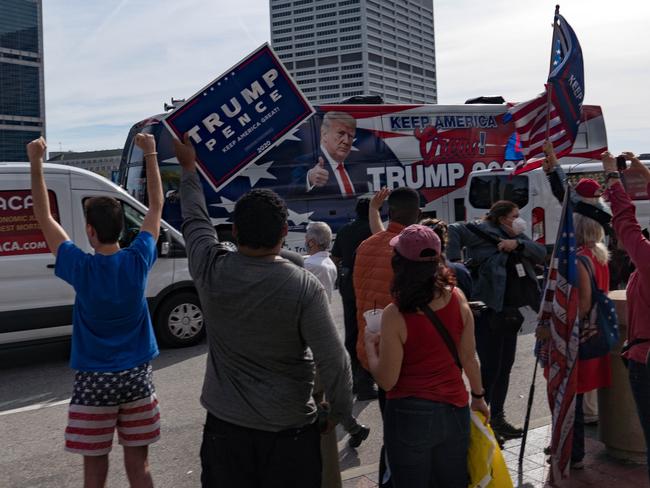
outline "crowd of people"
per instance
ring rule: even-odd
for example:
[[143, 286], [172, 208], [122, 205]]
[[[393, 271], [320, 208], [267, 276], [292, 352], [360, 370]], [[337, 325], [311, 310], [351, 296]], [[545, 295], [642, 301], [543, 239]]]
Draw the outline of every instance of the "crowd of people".
[[[547, 257], [546, 247], [530, 239], [516, 203], [497, 200], [481, 222], [448, 224], [436, 218], [421, 218], [419, 193], [409, 188], [384, 189], [356, 203], [357, 218], [339, 230], [330, 255], [332, 232], [326, 222], [310, 222], [305, 233], [306, 258], [282, 250], [288, 230], [286, 203], [271, 190], [252, 189], [235, 203], [232, 228], [238, 249], [219, 242], [207, 210], [192, 144], [188, 137], [174, 144], [182, 172], [180, 190], [188, 262], [206, 317], [208, 355], [200, 403], [207, 409], [200, 452], [202, 486], [273, 487], [341, 487], [335, 427], [339, 422], [349, 435], [348, 446], [358, 448], [371, 432], [352, 415], [353, 402], [378, 398], [383, 421], [383, 442], [379, 462], [379, 483], [383, 488], [468, 487], [467, 455], [470, 435], [470, 411], [479, 412], [492, 427], [500, 444], [524, 433], [508, 421], [504, 409], [524, 306], [537, 310], [542, 296], [538, 277]], [[148, 446], [160, 438], [160, 417], [150, 361], [159, 354], [144, 296], [148, 273], [155, 261], [163, 199], [154, 137], [140, 133], [135, 140], [146, 160], [149, 208], [137, 238], [124, 250], [118, 244], [123, 218], [120, 203], [107, 197], [86, 200], [86, 234], [95, 254], [81, 252], [51, 215], [42, 167], [46, 144], [42, 138], [29, 143], [34, 212], [56, 261], [55, 273], [76, 290], [71, 366], [77, 370], [65, 436], [65, 449], [83, 455], [85, 487], [105, 486], [114, 429], [124, 450], [126, 474], [132, 487], [154, 486], [148, 462]], [[592, 305], [592, 280], [606, 293], [610, 280], [605, 236], [614, 233], [636, 268], [628, 281], [628, 343], [623, 354], [629, 362], [629, 379], [646, 440], [650, 442], [650, 374], [647, 366], [650, 347], [650, 243], [643, 234], [611, 153], [602, 154], [610, 211], [601, 198], [604, 189], [594, 180], [582, 179], [574, 188], [580, 318], [588, 321]], [[610, 357], [580, 360], [571, 463], [574, 469], [583, 468], [585, 410], [590, 392], [611, 384]], [[561, 200], [568, 185], [549, 143], [544, 167], [553, 193]], [[345, 335], [340, 337], [329, 307], [337, 285], [343, 302]], [[643, 175], [650, 191], [650, 172], [631, 152], [623, 155]], [[381, 314], [381, 327], [375, 330], [364, 313], [371, 310]], [[550, 332], [541, 327], [535, 333], [541, 341], [548, 340]], [[384, 228], [380, 211], [387, 201], [388, 225]], [[106, 395], [101, 384], [116, 385]]]

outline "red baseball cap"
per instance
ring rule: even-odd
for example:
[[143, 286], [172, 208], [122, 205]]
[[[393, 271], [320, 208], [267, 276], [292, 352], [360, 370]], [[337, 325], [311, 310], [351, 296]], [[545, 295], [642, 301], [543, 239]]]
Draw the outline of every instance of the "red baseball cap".
[[407, 227], [397, 236], [390, 239], [390, 244], [400, 255], [409, 260], [414, 261], [432, 261], [441, 253], [441, 243], [437, 234], [429, 227], [417, 224], [414, 224]]
[[594, 198], [599, 196], [601, 194], [595, 194], [602, 190], [600, 184], [594, 180], [590, 178], [581, 178], [578, 182], [575, 188], [576, 193], [582, 197], [589, 198]]

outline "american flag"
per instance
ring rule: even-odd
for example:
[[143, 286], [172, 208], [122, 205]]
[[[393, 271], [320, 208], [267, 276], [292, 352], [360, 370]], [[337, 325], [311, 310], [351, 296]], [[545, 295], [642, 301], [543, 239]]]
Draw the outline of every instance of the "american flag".
[[552, 143], [557, 156], [561, 157], [570, 153], [576, 137], [581, 115], [581, 109], [584, 96], [584, 71], [581, 47], [574, 32], [568, 23], [560, 14], [556, 12], [550, 71], [545, 91], [531, 100], [514, 105], [509, 110], [513, 117], [516, 130], [520, 137], [521, 150], [529, 163], [515, 173], [521, 173], [540, 166], [544, 155], [542, 147], [547, 135], [547, 117], [549, 118], [548, 129], [548, 138]]
[[548, 374], [547, 393], [552, 416], [551, 460], [551, 481], [557, 481], [569, 475], [575, 412], [575, 402], [577, 383], [577, 366], [579, 344], [578, 291], [576, 241], [573, 223], [573, 211], [569, 196], [571, 190], [567, 189], [563, 206], [562, 216], [550, 268], [540, 315], [540, 324], [550, 328], [551, 336], [544, 346], [548, 355]]

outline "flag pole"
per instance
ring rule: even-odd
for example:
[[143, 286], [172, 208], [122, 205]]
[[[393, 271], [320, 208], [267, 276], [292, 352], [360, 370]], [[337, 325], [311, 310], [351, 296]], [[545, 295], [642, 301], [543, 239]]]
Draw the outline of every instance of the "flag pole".
[[[521, 473], [525, 453], [525, 449], [530, 422], [532, 408], [535, 391], [535, 383], [539, 360], [536, 356], [532, 380], [529, 392], [526, 415], [525, 416], [522, 440], [520, 450], [518, 461], [519, 471]], [[540, 304], [540, 308], [538, 312], [538, 324], [541, 322], [543, 314], [543, 307], [546, 294], [549, 276], [547, 274], [544, 281], [544, 285], [542, 288], [542, 299]], [[565, 208], [570, 197], [571, 188], [569, 185], [565, 191], [562, 210], [562, 216], [565, 212]], [[557, 245], [557, 238], [551, 255], [550, 263], [553, 263], [555, 258]], [[561, 228], [563, 224], [560, 220], [556, 235], [560, 235]], [[549, 337], [547, 341], [552, 340]], [[550, 406], [551, 410], [552, 412], [552, 406]], [[550, 274], [550, 269], [548, 271]]]
[[[549, 76], [552, 71], [555, 49], [555, 45], [556, 33], [558, 26], [557, 22], [559, 13], [560, 6], [556, 4], [555, 9], [553, 25], [552, 44], [549, 65]], [[552, 86], [547, 82], [547, 107], [546, 130], [546, 140], [549, 140], [550, 130], [551, 94], [552, 90]]]

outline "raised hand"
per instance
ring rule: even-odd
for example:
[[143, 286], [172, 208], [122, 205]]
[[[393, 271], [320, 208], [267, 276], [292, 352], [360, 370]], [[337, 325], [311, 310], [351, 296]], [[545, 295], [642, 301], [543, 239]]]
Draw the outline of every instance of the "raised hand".
[[378, 191], [374, 194], [370, 202], [370, 208], [376, 210], [380, 210], [384, 202], [391, 192], [388, 188], [384, 187]]
[[324, 186], [327, 182], [329, 178], [329, 171], [325, 167], [325, 162], [323, 157], [319, 157], [318, 162], [315, 166], [308, 171], [307, 176], [309, 183], [313, 186], [320, 187]]
[[552, 143], [547, 139], [543, 145], [543, 150], [546, 156], [545, 160], [542, 164], [543, 169], [546, 173], [551, 172], [558, 163]]
[[196, 167], [196, 152], [188, 133], [185, 133], [182, 142], [174, 138], [174, 144], [176, 157], [182, 168], [188, 171], [194, 171]]
[[618, 172], [616, 161], [613, 155], [608, 151], [606, 151], [601, 154], [601, 160], [603, 164], [603, 168], [606, 173], [611, 172]]
[[135, 137], [135, 144], [143, 151], [144, 155], [149, 155], [147, 154], [155, 153], [156, 149], [156, 145], [154, 136], [150, 134], [138, 133]]
[[43, 159], [47, 146], [45, 139], [43, 137], [39, 137], [39, 138], [32, 141], [27, 144], [27, 152], [29, 160], [32, 164], [37, 163], [42, 163]]
[[627, 160], [631, 161], [630, 168], [635, 170], [644, 177], [646, 183], [650, 182], [650, 171], [639, 159], [633, 152], [623, 152], [622, 154]]

